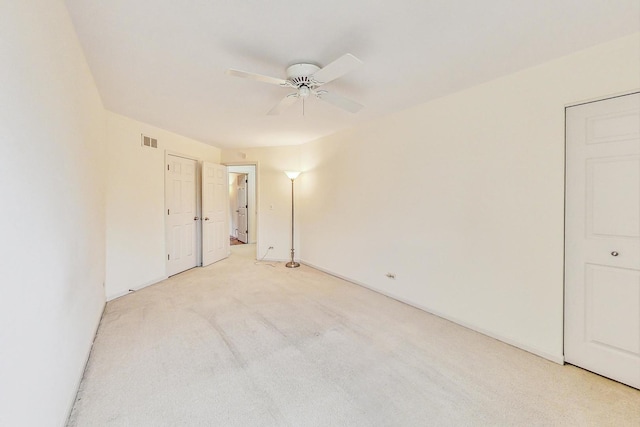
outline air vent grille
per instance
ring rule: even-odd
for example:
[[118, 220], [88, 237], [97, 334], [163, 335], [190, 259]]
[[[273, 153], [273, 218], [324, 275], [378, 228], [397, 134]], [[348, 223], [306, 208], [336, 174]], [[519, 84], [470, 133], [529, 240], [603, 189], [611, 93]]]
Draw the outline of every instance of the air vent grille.
[[144, 146], [152, 148], [157, 148], [157, 139], [141, 134], [141, 142], [142, 146]]

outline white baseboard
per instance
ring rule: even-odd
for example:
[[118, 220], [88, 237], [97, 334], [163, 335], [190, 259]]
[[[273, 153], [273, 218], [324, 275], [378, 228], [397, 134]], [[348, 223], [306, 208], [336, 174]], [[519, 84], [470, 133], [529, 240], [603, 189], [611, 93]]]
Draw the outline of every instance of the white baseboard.
[[278, 258], [265, 258], [261, 260], [259, 259], [255, 260], [257, 261], [266, 262], [287, 262], [291, 260], [288, 258], [284, 259]]
[[388, 292], [377, 289], [366, 284], [352, 279], [324, 268], [302, 260], [303, 264], [352, 283], [363, 287], [424, 311], [450, 321], [459, 325], [523, 350], [553, 362], [561, 365], [565, 364], [564, 355], [558, 355], [549, 353], [507, 337], [497, 334], [474, 325], [425, 306], [406, 299]]
[[163, 276], [158, 278], [141, 285], [128, 289], [130, 290], [123, 291], [113, 294], [107, 295], [107, 302], [108, 302], [128, 294], [134, 291], [137, 291], [149, 286], [156, 284], [168, 278], [168, 276]]

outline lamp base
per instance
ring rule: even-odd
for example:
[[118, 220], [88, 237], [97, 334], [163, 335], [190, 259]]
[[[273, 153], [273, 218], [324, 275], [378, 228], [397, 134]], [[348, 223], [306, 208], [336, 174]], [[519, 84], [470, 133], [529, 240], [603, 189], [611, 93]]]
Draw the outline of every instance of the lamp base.
[[300, 263], [292, 261], [289, 262], [284, 265], [289, 268], [295, 268], [300, 267]]

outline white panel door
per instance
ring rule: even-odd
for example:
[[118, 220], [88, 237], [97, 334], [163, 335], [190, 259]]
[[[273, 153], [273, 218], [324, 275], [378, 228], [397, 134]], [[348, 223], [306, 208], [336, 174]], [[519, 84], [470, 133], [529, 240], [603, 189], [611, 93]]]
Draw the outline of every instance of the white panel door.
[[238, 228], [237, 239], [242, 242], [248, 243], [248, 196], [248, 175], [242, 174], [237, 177], [237, 211], [238, 215], [237, 230]]
[[640, 93], [572, 107], [567, 109], [566, 233], [565, 282], [565, 358], [568, 362], [640, 389]]
[[229, 252], [229, 241], [227, 219], [227, 215], [229, 203], [228, 199], [229, 195], [228, 184], [227, 180], [228, 176], [226, 166], [205, 162], [204, 161], [202, 169], [202, 216], [203, 238], [203, 267], [227, 257]]
[[168, 154], [167, 159], [167, 169], [165, 170], [166, 230], [167, 260], [167, 275], [170, 276], [197, 266], [197, 205], [196, 194], [197, 161]]

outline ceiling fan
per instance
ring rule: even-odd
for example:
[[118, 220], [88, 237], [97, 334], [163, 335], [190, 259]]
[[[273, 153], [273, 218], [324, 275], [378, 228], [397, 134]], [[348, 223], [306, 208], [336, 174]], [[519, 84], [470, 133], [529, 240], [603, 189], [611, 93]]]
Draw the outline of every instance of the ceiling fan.
[[287, 95], [266, 114], [270, 115], [277, 115], [300, 99], [303, 103], [303, 115], [304, 113], [304, 101], [311, 95], [351, 113], [356, 113], [364, 106], [354, 101], [319, 88], [323, 85], [344, 75], [361, 65], [362, 61], [352, 55], [347, 53], [326, 66], [321, 68], [314, 64], [306, 63], [297, 63], [287, 68], [286, 72], [287, 78], [283, 79], [232, 69], [227, 69], [226, 74], [239, 77], [246, 78], [297, 90]]

